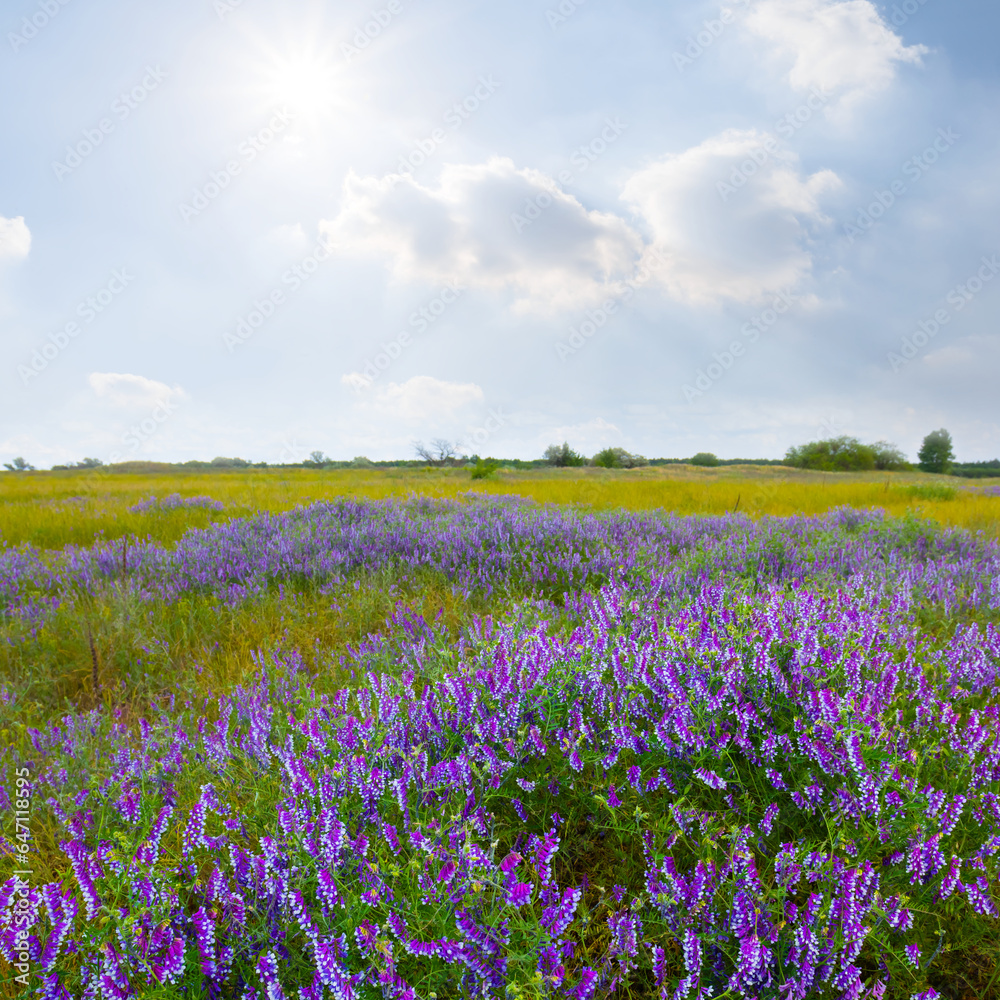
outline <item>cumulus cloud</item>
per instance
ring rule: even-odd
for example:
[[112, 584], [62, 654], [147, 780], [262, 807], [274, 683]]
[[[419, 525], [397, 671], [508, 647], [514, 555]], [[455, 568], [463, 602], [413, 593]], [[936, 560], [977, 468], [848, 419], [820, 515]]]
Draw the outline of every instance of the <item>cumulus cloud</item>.
[[179, 386], [170, 387], [164, 383], [149, 379], [139, 375], [124, 373], [110, 373], [94, 372], [89, 375], [88, 381], [97, 396], [116, 407], [131, 409], [149, 409], [178, 402], [185, 397], [184, 390]]
[[801, 91], [816, 89], [839, 98], [830, 108], [845, 111], [862, 99], [888, 86], [895, 77], [898, 65], [902, 63], [920, 64], [922, 55], [929, 50], [921, 45], [905, 46], [901, 38], [888, 28], [875, 5], [869, 0], [757, 0], [748, 13], [744, 22], [749, 31], [767, 42], [775, 59], [787, 69], [787, 79], [790, 86]]
[[[392, 382], [376, 387], [374, 394], [368, 400], [368, 405], [382, 415], [412, 422], [435, 424], [452, 418], [460, 411], [471, 404], [484, 402], [485, 397], [481, 387], [473, 383], [458, 383], [439, 380], [430, 376], [423, 375], [413, 377], [400, 384]], [[357, 372], [345, 374], [341, 379], [341, 383], [356, 389], [371, 384], [369, 379]]]
[[31, 243], [31, 234], [22, 215], [11, 219], [0, 216], [0, 259], [22, 259], [28, 255]]
[[562, 191], [550, 177], [533, 169], [517, 169], [510, 159], [495, 157], [482, 165], [445, 165], [437, 188], [425, 187], [409, 176], [361, 177], [351, 174], [345, 182], [343, 205], [338, 217], [320, 222], [320, 230], [348, 253], [366, 252], [388, 259], [397, 277], [437, 282], [452, 279], [470, 286], [515, 294], [515, 312], [547, 311], [597, 302], [615, 285], [632, 274], [643, 250], [641, 237], [617, 215], [586, 209], [576, 198]]
[[635, 173], [626, 184], [622, 195], [647, 222], [656, 248], [669, 263], [655, 272], [673, 298], [695, 304], [727, 299], [748, 303], [799, 285], [812, 269], [811, 231], [829, 224], [820, 204], [823, 194], [841, 184], [835, 173], [825, 170], [803, 177], [794, 154], [784, 151], [772, 136], [751, 130], [729, 130], [679, 154], [671, 155]]

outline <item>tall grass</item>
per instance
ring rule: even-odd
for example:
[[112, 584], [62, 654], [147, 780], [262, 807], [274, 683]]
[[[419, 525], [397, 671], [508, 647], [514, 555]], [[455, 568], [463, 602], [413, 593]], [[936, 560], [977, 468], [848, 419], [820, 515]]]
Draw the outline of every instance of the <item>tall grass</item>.
[[[722, 514], [736, 509], [752, 515], [820, 514], [837, 506], [880, 507], [896, 517], [913, 511], [945, 525], [981, 531], [994, 538], [1000, 537], [1000, 497], [986, 495], [978, 483], [975, 488], [941, 477], [901, 473], [837, 474], [749, 466], [714, 469], [674, 466], [623, 471], [591, 469], [555, 469], [498, 472], [491, 479], [474, 481], [467, 470], [252, 470], [158, 474], [123, 474], [92, 471], [0, 475], [0, 544], [17, 545], [25, 542], [48, 549], [91, 544], [96, 538], [150, 537], [164, 544], [177, 540], [185, 530], [261, 510], [280, 512], [308, 502], [340, 496], [379, 499], [418, 493], [450, 498], [469, 490], [526, 496], [543, 503], [582, 504], [598, 508], [663, 509], [681, 514]], [[159, 513], [133, 513], [128, 508], [150, 495], [164, 496], [174, 492], [187, 496], [207, 494], [227, 505], [221, 514], [198, 509]]]

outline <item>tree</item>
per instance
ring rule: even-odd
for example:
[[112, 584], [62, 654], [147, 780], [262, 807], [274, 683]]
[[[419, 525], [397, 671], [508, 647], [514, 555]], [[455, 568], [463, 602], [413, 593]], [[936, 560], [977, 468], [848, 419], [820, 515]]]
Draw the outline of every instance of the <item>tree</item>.
[[421, 441], [415, 441], [413, 444], [416, 454], [430, 465], [444, 465], [452, 463], [458, 455], [458, 450], [461, 442], [436, 437], [428, 446]]
[[946, 429], [942, 428], [928, 434], [924, 439], [920, 450], [918, 454], [919, 466], [922, 471], [933, 473], [948, 473], [954, 460], [953, 442], [950, 434]]
[[873, 447], [862, 444], [856, 437], [841, 436], [790, 448], [785, 456], [785, 464], [800, 468], [824, 471], [868, 471], [876, 468], [876, 456]]
[[315, 450], [310, 453], [309, 459], [305, 460], [303, 464], [315, 467], [323, 467], [331, 461], [321, 450]]
[[870, 446], [873, 452], [875, 461], [875, 469], [881, 471], [892, 471], [905, 470], [911, 468], [910, 464], [903, 453], [895, 444], [882, 440]]
[[547, 447], [542, 458], [550, 465], [557, 467], [576, 467], [584, 465], [585, 459], [571, 448], [566, 441], [561, 446], [554, 444]]
[[707, 453], [704, 452], [695, 454], [690, 460], [690, 464], [697, 466], [708, 467], [717, 467], [720, 463], [718, 458], [712, 453]]
[[97, 468], [103, 466], [103, 461], [98, 458], [86, 457], [79, 462], [70, 465], [71, 468], [88, 469]]
[[4, 463], [4, 467], [11, 472], [35, 471], [35, 467], [29, 463], [22, 457], [16, 457], [12, 463]]
[[607, 468], [632, 468], [647, 465], [647, 461], [643, 456], [631, 453], [620, 447], [608, 447], [597, 453], [591, 460], [591, 465]]

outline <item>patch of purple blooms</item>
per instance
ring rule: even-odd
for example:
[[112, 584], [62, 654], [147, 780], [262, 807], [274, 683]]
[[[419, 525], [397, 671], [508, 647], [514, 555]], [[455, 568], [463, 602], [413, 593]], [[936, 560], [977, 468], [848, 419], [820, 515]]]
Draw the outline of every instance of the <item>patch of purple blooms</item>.
[[133, 505], [128, 509], [132, 512], [141, 513], [169, 511], [183, 509], [203, 509], [215, 511], [220, 511], [224, 509], [223, 503], [207, 496], [183, 497], [179, 494], [173, 493], [161, 498], [152, 496]]
[[[36, 760], [30, 795], [62, 829], [67, 877], [28, 896], [29, 952], [48, 974], [39, 995], [130, 998], [168, 984], [179, 996], [345, 998], [501, 995], [507, 986], [542, 982], [549, 997], [607, 997], [645, 973], [663, 998], [881, 996], [895, 967], [898, 987], [920, 965], [941, 904], [995, 921], [1000, 850], [1000, 629], [974, 619], [1000, 606], [998, 549], [959, 533], [929, 535], [857, 511], [783, 522], [620, 515], [594, 519], [507, 502], [328, 505], [193, 533], [173, 551], [148, 554], [149, 595], [158, 572], [165, 592], [183, 592], [243, 551], [247, 581], [313, 572], [323, 581], [349, 569], [412, 559], [474, 589], [528, 580], [559, 601], [525, 601], [506, 622], [477, 619], [456, 643], [404, 609], [352, 654], [362, 685], [317, 696], [296, 652], [261, 654], [259, 678], [190, 713], [144, 720], [135, 732], [94, 712], [32, 731]], [[570, 859], [580, 825], [604, 830], [635, 857], [640, 878], [597, 896]], [[946, 634], [922, 625], [930, 605], [963, 616]], [[15, 962], [14, 925], [0, 923], [0, 955]], [[14, 879], [0, 887], [0, 901], [15, 898]]]

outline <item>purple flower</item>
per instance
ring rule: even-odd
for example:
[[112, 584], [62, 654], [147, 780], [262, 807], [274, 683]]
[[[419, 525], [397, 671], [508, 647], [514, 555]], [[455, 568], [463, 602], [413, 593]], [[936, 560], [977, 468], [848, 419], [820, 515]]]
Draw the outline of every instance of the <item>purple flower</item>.
[[693, 773], [709, 787], [718, 790], [725, 790], [727, 786], [726, 781], [715, 773], [704, 768], [695, 768]]
[[558, 903], [545, 909], [542, 915], [540, 923], [554, 938], [561, 937], [572, 922], [578, 905], [583, 893], [579, 888], [568, 888], [563, 891], [562, 896]]
[[518, 908], [525, 905], [530, 902], [532, 894], [532, 888], [530, 884], [522, 883], [516, 883], [509, 891], [507, 895], [507, 901], [508, 905]]

